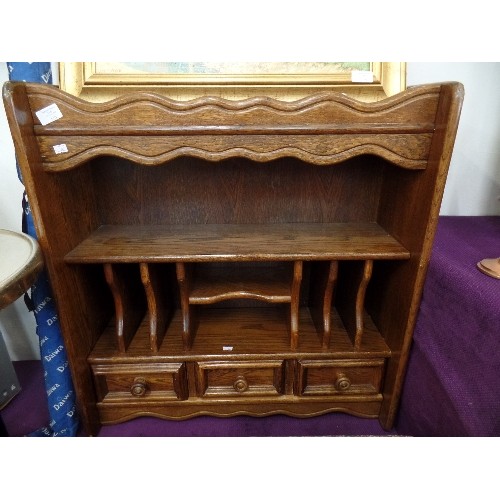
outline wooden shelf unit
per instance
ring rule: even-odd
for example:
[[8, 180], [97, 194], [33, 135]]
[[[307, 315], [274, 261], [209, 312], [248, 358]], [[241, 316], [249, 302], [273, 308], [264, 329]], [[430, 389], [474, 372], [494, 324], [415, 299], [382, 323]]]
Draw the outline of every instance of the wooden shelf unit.
[[[83, 424], [90, 435], [103, 425], [145, 415], [178, 419], [204, 414], [222, 415], [283, 413], [302, 417], [337, 411], [378, 419], [386, 429], [393, 425], [463, 98], [463, 86], [455, 82], [417, 86], [378, 103], [361, 103], [336, 93], [315, 94], [297, 102], [282, 102], [263, 97], [236, 102], [208, 96], [184, 103], [146, 92], [131, 93], [106, 103], [89, 103], [47, 85], [7, 81], [3, 90], [5, 107], [55, 297]], [[48, 124], [38, 117], [55, 109]]]

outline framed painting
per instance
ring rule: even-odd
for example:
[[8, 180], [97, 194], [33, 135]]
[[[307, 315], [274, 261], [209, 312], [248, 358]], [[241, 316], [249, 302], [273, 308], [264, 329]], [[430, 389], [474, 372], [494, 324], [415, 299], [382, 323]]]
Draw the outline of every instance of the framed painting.
[[231, 99], [241, 99], [260, 95], [264, 95], [284, 100], [294, 100], [322, 90], [336, 90], [364, 101], [377, 101], [406, 89], [406, 63], [397, 62], [206, 62], [60, 62], [59, 67], [60, 89], [90, 101], [99, 102], [111, 99], [131, 90], [150, 90], [178, 100], [188, 100], [204, 95], [213, 95]]

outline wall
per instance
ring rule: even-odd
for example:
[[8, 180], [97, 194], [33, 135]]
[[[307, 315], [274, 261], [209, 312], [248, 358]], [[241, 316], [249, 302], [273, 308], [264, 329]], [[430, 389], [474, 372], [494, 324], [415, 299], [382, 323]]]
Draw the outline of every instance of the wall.
[[[465, 87], [465, 101], [441, 211], [441, 215], [500, 215], [500, 63], [442, 63], [408, 62], [407, 67], [407, 85], [453, 80], [462, 82]], [[3, 106], [0, 107], [0, 228], [21, 231], [21, 203], [23, 188], [17, 177], [14, 152]], [[12, 360], [36, 359], [40, 357], [33, 316], [27, 310], [22, 298], [0, 312], [0, 329], [3, 333]], [[0, 63], [0, 84], [9, 79], [6, 64]]]
[[407, 63], [407, 86], [423, 83], [445, 81], [461, 81], [465, 88], [465, 99], [441, 209], [441, 215], [500, 215], [500, 62], [484, 63]]

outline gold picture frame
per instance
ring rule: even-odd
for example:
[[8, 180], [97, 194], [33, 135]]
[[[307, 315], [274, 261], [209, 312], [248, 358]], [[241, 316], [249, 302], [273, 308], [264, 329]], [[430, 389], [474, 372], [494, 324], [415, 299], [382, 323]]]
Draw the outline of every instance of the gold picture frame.
[[[188, 100], [205, 95], [212, 95], [232, 99], [242, 99], [262, 95], [284, 100], [296, 100], [316, 92], [330, 90], [339, 91], [364, 102], [377, 101], [405, 90], [406, 86], [406, 62], [368, 62], [370, 70], [361, 73], [372, 77], [372, 81], [364, 82], [352, 81], [350, 71], [313, 71], [309, 65], [339, 65], [345, 63], [108, 63], [86, 62], [59, 62], [59, 85], [61, 89], [71, 94], [93, 102], [103, 102], [133, 90], [146, 90], [158, 93], [177, 100]], [[210, 73], [189, 71], [172, 73], [157, 72], [153, 70], [139, 71], [127, 71], [127, 64], [157, 65], [162, 64], [184, 64], [188, 68], [195, 64], [220, 64], [223, 72]], [[293, 65], [293, 72], [258, 72], [262, 64], [277, 65]], [[231, 65], [255, 65], [251, 70], [243, 73], [232, 71]]]

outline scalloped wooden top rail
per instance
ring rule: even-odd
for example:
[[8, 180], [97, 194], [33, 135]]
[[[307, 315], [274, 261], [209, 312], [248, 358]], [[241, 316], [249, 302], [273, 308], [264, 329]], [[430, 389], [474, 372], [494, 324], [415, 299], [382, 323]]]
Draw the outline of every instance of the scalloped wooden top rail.
[[[359, 102], [339, 93], [321, 93], [293, 102], [280, 101], [265, 97], [234, 101], [213, 97], [203, 97], [190, 101], [175, 101], [159, 95], [145, 92], [130, 93], [105, 103], [89, 103], [48, 85], [25, 84], [32, 116], [33, 129], [39, 145], [43, 168], [50, 171], [61, 171], [73, 168], [97, 156], [112, 155], [146, 165], [159, 165], [178, 156], [192, 156], [208, 160], [217, 160], [238, 156], [261, 162], [289, 156], [317, 165], [333, 164], [361, 154], [374, 154], [406, 169], [422, 169], [426, 167], [435, 126], [436, 112], [442, 84], [417, 86], [390, 98], [374, 103]], [[63, 116], [47, 125], [41, 125], [35, 112], [55, 103]], [[14, 92], [17, 84], [10, 81], [3, 92]]]

